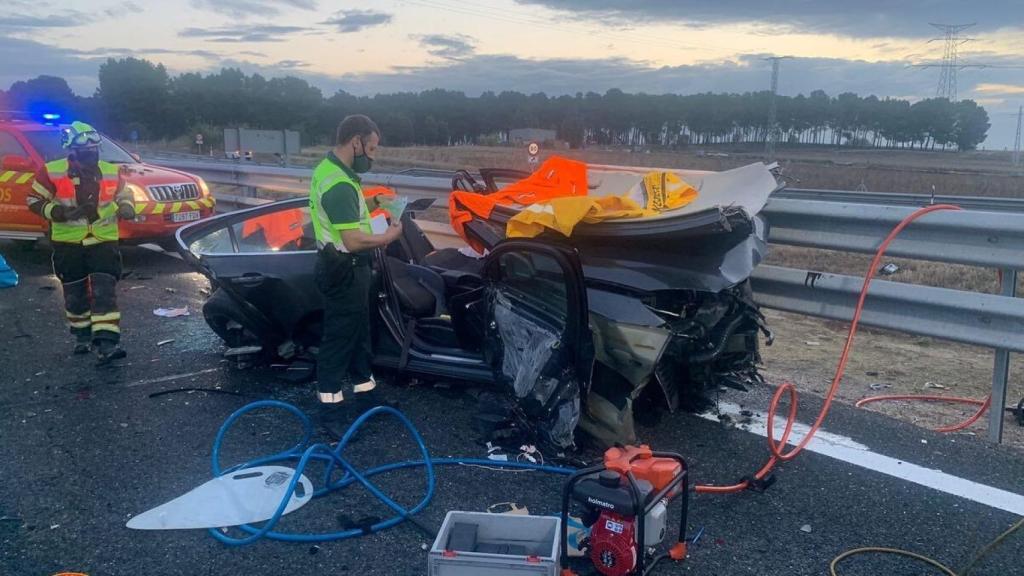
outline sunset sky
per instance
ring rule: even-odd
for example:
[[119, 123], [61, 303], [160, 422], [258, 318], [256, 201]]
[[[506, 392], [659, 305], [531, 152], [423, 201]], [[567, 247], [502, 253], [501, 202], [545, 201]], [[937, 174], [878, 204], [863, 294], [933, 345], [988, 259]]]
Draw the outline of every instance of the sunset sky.
[[845, 91], [917, 99], [935, 96], [939, 70], [910, 66], [941, 61], [943, 41], [929, 41], [942, 34], [928, 23], [977, 23], [964, 34], [961, 62], [992, 66], [959, 71], [959, 97], [973, 99], [988, 108], [993, 126], [985, 148], [1013, 147], [1017, 107], [1024, 102], [1024, 1], [1008, 0], [966, 2], [949, 0], [803, 0], [786, 2], [767, 0], [476, 0], [379, 0], [375, 2], [335, 2], [324, 0], [194, 0], [156, 2], [141, 0], [8, 0], [0, 24], [0, 88], [42, 74], [64, 76], [77, 93], [87, 95], [97, 88], [96, 69], [106, 57], [135, 56], [162, 63], [172, 72], [215, 71], [226, 65], [270, 76], [295, 75], [305, 78], [329, 95], [340, 88], [357, 95], [445, 87], [475, 95], [487, 89], [561, 94], [622, 88], [626, 92], [677, 93], [766, 90], [771, 69], [764, 56], [793, 56], [782, 64], [779, 92], [792, 95], [820, 88], [833, 96]]

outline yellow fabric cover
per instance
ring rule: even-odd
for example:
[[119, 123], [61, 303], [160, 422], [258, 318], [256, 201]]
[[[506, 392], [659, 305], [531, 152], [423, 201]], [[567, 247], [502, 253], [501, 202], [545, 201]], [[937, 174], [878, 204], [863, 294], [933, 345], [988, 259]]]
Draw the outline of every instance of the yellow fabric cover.
[[533, 204], [525, 208], [508, 222], [506, 232], [507, 237], [537, 237], [547, 228], [557, 231], [568, 237], [579, 222], [595, 223], [610, 219], [643, 217], [657, 214], [657, 211], [641, 208], [633, 199], [612, 196], [595, 198], [583, 196], [557, 198], [545, 203]]
[[555, 230], [567, 237], [571, 236], [576, 225], [581, 222], [596, 223], [613, 219], [636, 218], [654, 216], [663, 211], [683, 207], [697, 198], [697, 191], [673, 172], [652, 172], [643, 177], [648, 207], [642, 207], [634, 200], [625, 196], [606, 196], [602, 197], [572, 196], [554, 198], [548, 201], [527, 206], [507, 223], [506, 236], [510, 238], [530, 238], [538, 236], [546, 229]]
[[643, 182], [647, 204], [646, 208], [659, 212], [679, 208], [689, 204], [697, 198], [698, 192], [693, 186], [686, 182], [677, 173], [653, 171], [644, 176]]

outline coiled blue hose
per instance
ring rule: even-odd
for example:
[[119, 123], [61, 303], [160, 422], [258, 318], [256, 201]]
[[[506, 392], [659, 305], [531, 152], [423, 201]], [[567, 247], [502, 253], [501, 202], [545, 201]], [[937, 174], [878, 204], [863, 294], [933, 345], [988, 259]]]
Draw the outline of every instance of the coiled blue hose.
[[[242, 538], [231, 537], [217, 529], [209, 529], [210, 534], [220, 542], [233, 546], [249, 545], [262, 538], [291, 542], [312, 543], [343, 540], [381, 531], [397, 525], [423, 510], [433, 498], [436, 483], [434, 467], [442, 465], [479, 465], [504, 468], [533, 470], [570, 476], [576, 469], [517, 462], [507, 462], [484, 459], [431, 458], [421, 435], [409, 419], [398, 410], [388, 407], [378, 406], [364, 413], [352, 423], [334, 449], [323, 443], [310, 444], [314, 432], [312, 420], [294, 405], [274, 400], [252, 402], [236, 411], [227, 418], [218, 431], [212, 448], [211, 467], [214, 477], [244, 469], [278, 462], [298, 460], [296, 470], [274, 515], [260, 527], [246, 524], [237, 527], [250, 535]], [[350, 529], [338, 532], [307, 534], [277, 532], [272, 530], [282, 516], [304, 470], [312, 459], [326, 462], [322, 487], [314, 491], [312, 498], [320, 497], [358, 482], [377, 498], [396, 513], [393, 517], [376, 523], [366, 529]], [[249, 412], [264, 408], [277, 408], [289, 412], [299, 420], [303, 429], [302, 439], [290, 449], [225, 469], [220, 464], [221, 445], [226, 434], [239, 418]], [[365, 423], [376, 415], [389, 415], [397, 419], [409, 432], [416, 443], [422, 459], [386, 464], [361, 472], [349, 463], [342, 455], [347, 445]], [[423, 466], [426, 470], [427, 489], [423, 498], [412, 509], [406, 509], [389, 497], [370, 481], [371, 477], [390, 471]], [[332, 482], [331, 477], [336, 468], [346, 471], [342, 479]]]

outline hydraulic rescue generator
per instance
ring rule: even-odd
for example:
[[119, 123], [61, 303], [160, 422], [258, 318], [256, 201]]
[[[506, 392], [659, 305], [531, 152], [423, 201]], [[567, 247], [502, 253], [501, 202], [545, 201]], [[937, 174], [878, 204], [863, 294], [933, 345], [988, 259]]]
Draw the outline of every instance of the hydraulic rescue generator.
[[[605, 452], [603, 464], [579, 471], [571, 477], [564, 488], [561, 529], [561, 562], [562, 576], [570, 576], [575, 574], [568, 566], [568, 523], [571, 503], [575, 502], [583, 508], [582, 523], [590, 529], [590, 535], [579, 544], [599, 572], [607, 576], [645, 576], [665, 557], [681, 562], [687, 555], [686, 532], [688, 505], [688, 473], [686, 463], [679, 454], [652, 451], [647, 445], [611, 448]], [[681, 516], [678, 540], [667, 552], [659, 554], [654, 552], [665, 539], [669, 504], [676, 498], [680, 499]]]

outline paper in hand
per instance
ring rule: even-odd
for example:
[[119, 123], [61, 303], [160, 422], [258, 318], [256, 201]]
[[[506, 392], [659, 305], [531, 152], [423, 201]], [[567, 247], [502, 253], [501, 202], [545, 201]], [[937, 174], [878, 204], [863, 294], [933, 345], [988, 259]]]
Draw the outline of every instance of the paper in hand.
[[385, 210], [389, 213], [392, 222], [399, 222], [409, 202], [408, 196], [396, 196], [392, 198], [379, 198], [378, 202], [381, 208]]

